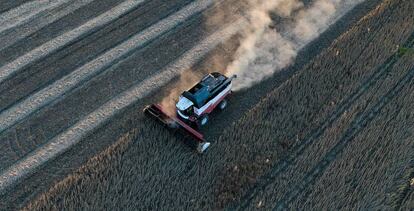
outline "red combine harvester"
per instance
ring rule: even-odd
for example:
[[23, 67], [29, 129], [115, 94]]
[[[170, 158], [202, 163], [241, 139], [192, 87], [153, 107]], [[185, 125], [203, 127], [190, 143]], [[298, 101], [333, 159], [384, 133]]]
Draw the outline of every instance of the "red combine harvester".
[[200, 127], [206, 125], [208, 121], [208, 115], [217, 107], [222, 110], [227, 106], [227, 101], [224, 99], [231, 93], [232, 79], [237, 77], [235, 76], [229, 77], [217, 72], [213, 72], [203, 77], [202, 80], [187, 91], [185, 91], [179, 96], [179, 100], [176, 104], [176, 115], [172, 116], [167, 114], [160, 104], [153, 104], [145, 107], [144, 112], [156, 118], [168, 127], [183, 132], [192, 136], [192, 138], [196, 143], [197, 152], [202, 153], [209, 147], [210, 143], [205, 140], [203, 135], [199, 130]]

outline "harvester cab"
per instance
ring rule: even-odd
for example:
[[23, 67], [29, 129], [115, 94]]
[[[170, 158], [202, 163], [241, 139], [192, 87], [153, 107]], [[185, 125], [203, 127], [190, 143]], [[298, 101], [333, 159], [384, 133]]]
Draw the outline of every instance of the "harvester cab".
[[212, 112], [217, 106], [223, 110], [227, 106], [227, 102], [225, 99], [226, 96], [231, 93], [231, 82], [232, 78], [228, 78], [221, 74], [216, 72], [207, 75], [198, 83], [189, 90], [182, 93], [176, 106], [178, 116], [185, 121], [188, 121], [189, 123], [197, 125], [198, 127], [203, 126], [208, 122], [208, 114]]
[[150, 105], [145, 108], [144, 112], [156, 118], [165, 125], [171, 128], [177, 129], [182, 132], [191, 135], [196, 144], [197, 151], [201, 153], [207, 149], [210, 143], [205, 141], [203, 136], [199, 130], [202, 126], [206, 125], [209, 119], [209, 114], [218, 107], [221, 111], [226, 108], [227, 104], [226, 98], [231, 92], [232, 79], [236, 78], [236, 75], [229, 77], [217, 72], [213, 72], [203, 77], [200, 82], [196, 84], [190, 89], [184, 92], [180, 95], [177, 103], [176, 104], [176, 116], [169, 116], [164, 110], [161, 105], [157, 104]]

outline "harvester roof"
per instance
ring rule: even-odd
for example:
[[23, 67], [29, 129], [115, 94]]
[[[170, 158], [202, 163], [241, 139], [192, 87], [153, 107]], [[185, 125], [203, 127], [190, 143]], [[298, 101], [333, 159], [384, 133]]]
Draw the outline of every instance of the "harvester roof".
[[207, 75], [197, 84], [189, 90], [184, 92], [183, 95], [185, 97], [192, 101], [196, 107], [200, 108], [201, 107], [212, 97], [216, 96], [221, 90], [222, 85], [226, 82], [227, 78], [227, 77], [218, 72], [214, 72]]

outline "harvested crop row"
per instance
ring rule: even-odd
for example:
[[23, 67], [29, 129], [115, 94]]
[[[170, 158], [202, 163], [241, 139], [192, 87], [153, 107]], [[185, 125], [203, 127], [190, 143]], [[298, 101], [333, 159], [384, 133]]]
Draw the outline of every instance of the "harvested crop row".
[[[53, 37], [53, 31], [40, 31], [38, 35], [26, 39], [21, 43], [24, 47], [18, 45], [2, 51], [3, 55], [9, 56], [15, 53], [17, 48], [25, 53], [12, 60], [0, 68], [0, 111], [6, 111], [35, 93], [51, 84], [55, 81], [72, 72], [77, 68], [92, 60], [115, 46], [123, 40], [153, 24], [154, 22], [159, 20], [157, 16], [146, 16], [142, 18], [147, 20], [149, 25], [145, 24], [136, 27], [134, 31], [127, 31], [130, 33], [124, 33], [124, 37], [116, 34], [109, 34], [109, 37], [114, 36], [113, 42], [105, 43], [108, 37], [102, 37], [99, 32], [106, 30], [104, 26], [113, 24], [118, 27], [122, 26], [122, 22], [118, 26], [120, 19], [128, 19], [124, 16], [134, 10], [140, 12], [141, 8], [137, 8], [145, 1], [141, 0], [139, 1], [127, 1], [98, 16], [93, 18], [85, 23], [56, 37]], [[27, 45], [26, 42], [35, 49], [24, 49]], [[52, 24], [52, 29], [57, 28]], [[38, 44], [46, 40], [46, 43]], [[74, 20], [72, 24], [78, 23]], [[96, 43], [100, 44], [97, 47]]]
[[[202, 157], [194, 156], [192, 152], [176, 142], [181, 142], [181, 138], [174, 138], [160, 126], [139, 115], [133, 115], [131, 121], [141, 122], [146, 125], [133, 124], [138, 129], [129, 136], [135, 140], [125, 152], [117, 154], [109, 152], [101, 155], [112, 163], [107, 169], [102, 165], [98, 164], [86, 164], [94, 169], [83, 170], [75, 174], [81, 184], [67, 180], [57, 184], [53, 190], [42, 196], [48, 199], [34, 202], [28, 206], [29, 209], [54, 206], [59, 207], [66, 205], [79, 209], [88, 206], [93, 206], [111, 208], [121, 207], [126, 209], [137, 207], [151, 209], [158, 209], [167, 207], [179, 209], [190, 209], [214, 208], [215, 202], [214, 190], [217, 178], [226, 163], [243, 158], [243, 153], [255, 147], [255, 139], [248, 140], [244, 139], [238, 140], [232, 138], [228, 140], [222, 139], [214, 144], [209, 153]], [[257, 157], [257, 161], [265, 165], [271, 164], [267, 158]], [[280, 144], [276, 143], [272, 149], [278, 149]], [[279, 153], [285, 153], [280, 148]], [[127, 122], [124, 127], [129, 127]], [[69, 194], [66, 190], [71, 190]], [[93, 167], [97, 165], [101, 167]]]
[[[404, 2], [409, 5], [400, 6], [401, 1], [389, 2], [383, 4], [367, 16], [355, 27], [342, 37], [313, 63], [284, 86], [274, 92], [248, 115], [234, 127], [234, 131], [229, 130], [223, 141], [236, 136], [243, 140], [242, 144], [254, 139], [259, 147], [253, 150], [248, 148], [243, 152], [245, 160], [241, 162], [228, 164], [227, 171], [223, 171], [223, 180], [218, 182], [219, 200], [223, 205], [233, 200], [237, 202], [242, 192], [249, 190], [242, 199], [244, 203], [242, 207], [249, 206], [249, 202], [270, 183], [277, 179], [277, 175], [284, 171], [297, 156], [301, 155], [308, 145], [313, 143], [328, 126], [327, 121], [343, 101], [350, 97], [360, 85], [375, 73], [377, 64], [381, 64], [394, 53], [398, 44], [402, 44], [412, 32], [414, 25], [410, 20], [410, 2]], [[260, 168], [262, 164], [257, 164], [258, 168], [252, 168], [256, 165], [251, 161], [260, 156], [268, 159], [272, 162], [276, 162], [284, 156], [278, 156], [273, 160], [274, 152], [284, 146], [291, 152], [286, 160], [283, 160], [261, 177], [258, 176], [267, 168]], [[276, 145], [276, 149], [270, 150], [270, 143]], [[251, 156], [246, 156], [249, 151], [257, 152]], [[263, 207], [264, 202], [253, 201]], [[334, 119], [340, 117], [341, 112], [334, 116]], [[239, 173], [240, 168], [246, 173]], [[272, 153], [261, 153], [268, 150]], [[369, 27], [370, 33], [365, 33]], [[251, 171], [256, 169], [258, 173]], [[380, 47], [378, 43], [384, 44]]]
[[18, 7], [24, 4], [25, 3], [31, 1], [29, 0], [17, 0], [13, 1], [4, 1], [0, 3], [0, 14], [8, 11]]
[[53, 8], [58, 7], [68, 2], [70, 0], [57, 0], [53, 1], [37, 0], [39, 1], [34, 1], [23, 4], [18, 7], [1, 14], [0, 15], [0, 35], [4, 31], [8, 30], [15, 27], [23, 24], [29, 22], [35, 18], [41, 13]]
[[[20, 41], [20, 42], [25, 38], [31, 37], [37, 34], [39, 37], [39, 34], [42, 30], [46, 31], [46, 29], [50, 27], [50, 24], [54, 25], [57, 32], [62, 31], [62, 27], [57, 27], [64, 22], [67, 24], [69, 23], [64, 21], [68, 15], [74, 17], [79, 14], [79, 11], [87, 9], [91, 10], [88, 6], [94, 7], [95, 11], [100, 9], [95, 4], [89, 4], [95, 0], [73, 0], [66, 3], [59, 7], [53, 8], [44, 12], [40, 13], [37, 17], [32, 20], [28, 22], [0, 33], [0, 42], [4, 43], [4, 45], [0, 46], [0, 51], [5, 49], [15, 44]], [[91, 11], [87, 14], [93, 16], [95, 12]], [[78, 19], [82, 20], [85, 16], [80, 15]], [[112, 5], [110, 4], [106, 5], [109, 9]], [[88, 5], [85, 9], [85, 5]]]
[[[145, 48], [141, 51], [136, 51], [126, 59], [110, 68], [108, 72], [95, 78], [85, 86], [101, 86], [104, 88], [87, 88], [78, 90], [74, 93], [66, 96], [65, 100], [78, 99], [83, 102], [72, 106], [68, 106], [64, 103], [60, 104], [65, 108], [70, 109], [76, 112], [84, 111], [87, 116], [79, 116], [81, 121], [73, 127], [77, 128], [82, 127], [81, 131], [74, 134], [74, 140], [69, 140], [72, 134], [63, 138], [71, 142], [77, 141], [80, 136], [99, 129], [99, 127], [93, 128], [99, 124], [105, 125], [108, 122], [101, 120], [104, 118], [111, 118], [111, 123], [123, 122], [125, 118], [120, 121], [119, 118], [112, 117], [112, 114], [116, 116], [119, 110], [122, 109], [137, 100], [136, 96], [146, 95], [155, 87], [151, 86], [157, 81], [159, 86], [168, 81], [182, 70], [187, 69], [218, 44], [231, 33], [236, 33], [238, 24], [234, 24], [230, 27], [222, 28], [222, 24], [215, 27], [209, 27], [209, 30], [203, 30], [200, 26], [203, 20], [203, 14], [199, 14], [186, 23], [177, 27], [171, 32], [165, 34], [159, 39], [152, 42]], [[99, 106], [96, 100], [97, 97], [102, 97], [105, 104], [103, 107], [108, 108], [106, 104], [110, 104], [109, 109], [111, 111], [100, 115], [101, 108], [91, 113], [86, 113], [84, 106], [86, 99], [94, 106]], [[90, 148], [97, 148], [104, 145], [103, 139], [109, 139], [105, 144], [112, 143], [121, 132], [116, 128], [110, 136], [116, 136], [111, 139], [106, 136], [96, 141], [86, 149], [82, 147], [83, 152], [91, 154]], [[19, 201], [21, 197], [12, 197], [22, 192], [13, 191], [13, 193], [7, 194], [6, 199], [1, 202], [8, 206], [16, 206], [14, 200]], [[49, 165], [43, 169], [54, 174], [46, 176], [52, 178], [60, 169], [58, 167], [53, 170]], [[48, 119], [62, 120], [61, 123], [68, 124], [72, 123], [61, 119], [63, 115], [57, 115], [60, 119], [52, 118], [49, 115], [39, 114]], [[126, 89], [128, 89], [127, 98], [125, 96], [113, 98], [119, 93]], [[74, 162], [83, 162], [76, 158], [80, 153], [78, 151], [69, 159]], [[73, 119], [73, 113], [60, 110], [59, 111]], [[56, 129], [59, 131], [59, 126], [52, 122], [47, 121]], [[32, 186], [32, 190], [37, 191], [39, 187], [38, 183]], [[133, 127], [133, 125], [127, 124], [120, 128], [128, 128]], [[86, 124], [83, 120], [88, 117], [88, 123], [92, 120], [92, 124]], [[27, 184], [23, 184], [24, 188], [22, 191], [27, 191]], [[120, 70], [123, 73], [113, 74]], [[90, 118], [94, 114], [97, 118]], [[40, 183], [45, 184], [43, 178]], [[226, 21], [231, 21], [231, 18], [227, 18]], [[109, 83], [114, 86], [107, 87]], [[129, 92], [130, 87], [134, 92]], [[97, 92], [103, 93], [97, 96]], [[75, 107], [80, 105], [82, 109]], [[33, 181], [32, 177], [27, 180]], [[89, 95], [95, 97], [90, 99]], [[147, 76], [149, 80], [144, 80]], [[110, 106], [116, 106], [115, 108], [111, 108]], [[132, 111], [135, 115], [136, 110]], [[162, 53], [159, 49], [163, 49]], [[72, 127], [67, 130], [72, 130]]]
[[[26, 66], [59, 50], [71, 44], [89, 32], [92, 32], [117, 19], [127, 12], [139, 5], [142, 1], [127, 1], [115, 6], [113, 2], [107, 6], [114, 6], [114, 7], [110, 9], [102, 6], [99, 11], [93, 11], [89, 14], [74, 20], [65, 20], [64, 24], [68, 25], [67, 31], [47, 27], [39, 33], [36, 33], [32, 36], [27, 38], [29, 42], [24, 42], [16, 43], [12, 46], [1, 51], [0, 81], [3, 82], [17, 72]], [[58, 20], [57, 25], [51, 24], [56, 27], [63, 23]], [[81, 14], [86, 11], [77, 11]], [[74, 18], [69, 15], [68, 18]]]
[[[197, 190], [197, 194], [201, 199], [205, 192], [201, 189], [211, 187], [202, 182], [195, 184], [199, 187], [193, 189], [193, 187], [187, 185], [185, 189], [177, 190], [174, 195], [170, 192], [163, 192], [164, 198], [173, 197], [177, 194], [183, 195], [182, 200], [166, 201], [167, 200], [160, 201], [160, 193], [163, 189], [174, 190], [176, 189], [168, 186], [176, 186], [185, 181], [179, 176], [185, 173], [190, 173], [196, 170], [186, 171], [194, 167], [199, 166], [203, 168], [203, 165], [199, 165], [202, 158], [181, 143], [183, 141], [181, 136], [174, 138], [174, 136], [157, 123], [143, 116], [141, 112], [134, 110], [133, 114], [128, 121], [124, 122], [123, 128], [135, 127], [135, 129], [127, 134], [129, 141], [134, 140], [122, 153], [117, 153], [118, 149], [106, 151], [93, 159], [80, 170], [70, 177], [75, 178], [82, 183], [80, 184], [71, 179], [68, 179], [58, 183], [51, 192], [48, 192], [40, 197], [47, 199], [34, 202], [30, 209], [37, 207], [48, 206], [54, 204], [59, 207], [66, 205], [79, 209], [79, 206], [83, 207], [87, 203], [93, 203], [89, 206], [100, 207], [112, 207], [116, 204], [113, 200], [120, 200], [113, 197], [112, 191], [120, 191], [119, 194], [126, 196], [125, 201], [119, 202], [117, 206], [120, 206], [126, 209], [132, 209], [135, 207], [142, 207], [150, 209], [151, 207], [166, 207], [168, 202], [171, 206], [180, 207], [180, 203], [200, 203], [200, 201], [194, 200], [190, 202], [188, 198], [194, 198], [197, 196], [185, 196], [181, 193]], [[62, 195], [68, 188], [77, 193], [75, 198], [69, 197]], [[90, 188], [95, 189], [96, 196], [91, 196]], [[63, 205], [60, 202], [60, 196], [66, 198]], [[192, 183], [198, 178], [189, 175]], [[126, 185], [112, 185], [118, 181]], [[106, 160], [97, 164], [96, 160]], [[118, 169], [123, 173], [115, 173]], [[127, 197], [132, 195], [135, 197], [132, 199]], [[168, 180], [164, 180], [168, 174]], [[116, 145], [123, 141], [119, 140]], [[222, 49], [224, 45], [217, 48]], [[205, 177], [204, 179], [214, 179]], [[108, 166], [107, 163], [113, 163]], [[173, 171], [168, 173], [164, 171]], [[139, 199], [147, 199], [144, 201]]]
[[183, 70], [191, 67], [198, 58], [201, 57], [221, 42], [221, 39], [227, 39], [238, 31], [238, 24], [234, 24], [234, 26], [226, 27], [213, 34], [206, 39], [202, 41], [199, 45], [192, 49], [181, 58], [160, 73], [132, 87], [109, 101], [77, 122], [72, 126], [54, 138], [44, 145], [39, 147], [28, 155], [15, 163], [3, 172], [0, 176], [0, 191], [10, 187], [15, 183], [29, 175], [38, 167], [55, 158], [78, 143], [89, 133], [103, 124], [114, 116], [119, 112], [140, 99], [145, 98], [152, 90], [148, 87], [157, 88], [153, 84], [157, 81], [161, 86], [169, 81], [175, 75], [177, 75]]
[[[0, 116], [3, 120], [0, 124], [1, 129], [6, 130], [1, 134], [0, 139], [21, 142], [25, 145], [25, 138], [18, 139], [12, 135], [18, 131], [27, 130], [36, 125], [42, 125], [46, 138], [38, 141], [40, 143], [44, 143], [72, 125], [80, 119], [122, 92], [151, 75], [157, 72], [195, 44], [187, 40], [189, 39], [196, 41], [210, 33], [202, 29], [194, 30], [202, 20], [199, 12], [213, 1], [197, 1], [172, 14], [146, 30], [131, 37], [118, 45], [109, 44], [113, 47], [88, 63], [78, 68], [73, 72], [32, 95], [11, 108], [1, 113]], [[12, 154], [7, 148], [8, 141], [2, 141], [0, 145], [6, 145], [0, 149], [4, 151], [0, 169], [14, 162], [7, 154]], [[22, 149], [18, 157], [22, 157], [34, 148], [27, 147]], [[160, 54], [158, 50], [163, 46], [170, 46]], [[110, 39], [115, 39], [126, 36], [122, 34]], [[50, 66], [50, 70], [58, 71], [55, 66]], [[176, 7], [166, 7], [172, 12]], [[76, 58], [70, 62], [76, 65]], [[99, 47], [99, 42], [93, 44]]]

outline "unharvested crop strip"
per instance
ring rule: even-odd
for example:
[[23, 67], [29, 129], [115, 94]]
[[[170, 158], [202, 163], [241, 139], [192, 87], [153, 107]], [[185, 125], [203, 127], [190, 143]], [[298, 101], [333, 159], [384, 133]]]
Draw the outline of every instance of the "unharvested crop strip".
[[323, 157], [321, 161], [317, 163], [313, 169], [309, 171], [302, 181], [292, 187], [292, 191], [285, 195], [276, 205], [272, 210], [284, 210], [289, 203], [293, 200], [304, 190], [316, 181], [317, 178], [322, 175], [324, 171], [336, 158], [338, 154], [342, 152], [345, 147], [353, 140], [355, 136], [365, 128], [377, 115], [394, 97], [396, 97], [403, 88], [408, 82], [411, 82], [414, 76], [414, 67], [385, 95], [379, 99], [379, 101], [366, 113], [359, 114], [356, 118], [351, 124], [351, 126], [344, 134], [337, 144]]
[[145, 0], [128, 0], [106, 12], [93, 19], [78, 27], [55, 38], [25, 54], [13, 61], [5, 65], [0, 68], [0, 83], [1, 83], [14, 74], [15, 74], [22, 68], [31, 63], [44, 57], [57, 50], [78, 39], [82, 35], [86, 33], [97, 29], [115, 20], [119, 17], [135, 8]]
[[6, 30], [14, 27], [28, 22], [41, 13], [49, 9], [52, 9], [61, 5], [69, 1], [70, 0], [56, 0], [52, 1], [48, 0], [39, 0], [35, 1], [31, 1], [16, 8], [4, 13], [0, 15], [0, 33]]
[[0, 174], [0, 193], [2, 193], [21, 179], [27, 176], [43, 164], [61, 154], [82, 140], [83, 137], [98, 127], [119, 112], [135, 102], [151, 93], [151, 91], [160, 87], [167, 83], [173, 78], [179, 75], [180, 73], [194, 65], [197, 61], [206, 55], [210, 51], [223, 41], [228, 39], [233, 35], [237, 33], [246, 22], [240, 18], [239, 20], [214, 33], [203, 40], [197, 45], [188, 51], [175, 62], [167, 66], [164, 70], [142, 82], [139, 83], [119, 95], [82, 119], [70, 128], [54, 138], [46, 144], [32, 152], [28, 155], [11, 166]]
[[25, 26], [19, 26], [19, 31], [17, 32], [13, 31], [9, 32], [11, 30], [0, 32], [0, 41], [2, 44], [0, 47], [0, 51], [14, 44], [20, 40], [27, 37], [31, 34], [63, 17], [80, 8], [96, 0], [76, 0], [63, 8], [57, 13], [41, 15], [37, 18], [32, 18], [29, 24], [22, 24]]
[[[324, 132], [328, 128], [347, 110], [352, 106], [354, 102], [358, 99], [371, 87], [379, 80], [383, 77], [390, 71], [392, 66], [397, 62], [400, 57], [397, 52], [383, 63], [373, 75], [364, 82], [363, 82], [361, 86], [345, 100], [321, 126], [313, 131], [310, 136], [309, 136], [302, 141], [301, 144], [294, 147], [291, 154], [285, 159], [276, 164], [275, 167], [270, 170], [270, 172], [265, 175], [260, 179], [262, 182], [258, 184], [253, 188], [244, 196], [241, 204], [239, 208], [245, 210], [257, 194], [273, 181], [278, 175], [284, 171], [291, 165], [295, 162], [296, 158], [301, 155], [312, 142], [320, 137]], [[405, 44], [404, 46], [412, 46], [414, 43], [414, 32]]]
[[[258, 192], [268, 185], [278, 174], [285, 170], [288, 165], [290, 165], [291, 164], [287, 161], [290, 159], [284, 159], [274, 168], [270, 172], [263, 176], [258, 180], [261, 182], [256, 183], [254, 187], [249, 189], [249, 191], [244, 196], [241, 201], [242, 201], [242, 205], [234, 205], [239, 207], [239, 209], [243, 208], [244, 209], [247, 207], [250, 202]], [[365, 44], [363, 49], [367, 48], [371, 43], [374, 40], [376, 33], [372, 33], [369, 37], [367, 43]], [[295, 146], [292, 151], [295, 153], [296, 152], [300, 154], [298, 151], [302, 148], [304, 150], [307, 145], [305, 144], [300, 144], [302, 145]], [[311, 135], [310, 137], [305, 138], [306, 142], [310, 144], [313, 138], [316, 138]], [[319, 128], [315, 130], [310, 134], [313, 134], [317, 132], [314, 132], [319, 130], [319, 131], [323, 132], [323, 130], [321, 130], [323, 125]], [[351, 98], [356, 97], [355, 93], [354, 93], [344, 102], [348, 102], [350, 97]], [[358, 58], [365, 52], [363, 51], [362, 50], [356, 58]], [[335, 120], [334, 117], [338, 117], [336, 114], [335, 116], [331, 116], [332, 123]], [[353, 64], [347, 69], [352, 69], [354, 64]], [[290, 156], [291, 159], [294, 159], [295, 156]], [[328, 126], [331, 124], [324, 124]]]
[[215, 0], [199, 0], [186, 6], [182, 9], [143, 31], [137, 34], [88, 63], [79, 68], [36, 93], [23, 100], [23, 101], [12, 107], [6, 110], [0, 114], [0, 133], [18, 122], [37, 110], [63, 95], [65, 93], [71, 90], [83, 82], [88, 80], [95, 75], [104, 70], [109, 66], [120, 60], [130, 52], [144, 45], [152, 40], [169, 31], [195, 14], [203, 11], [213, 4]]

